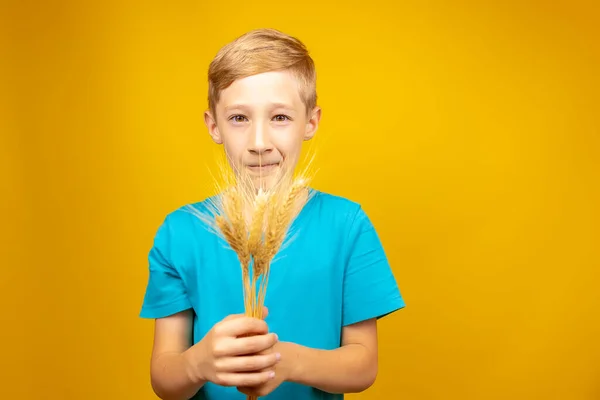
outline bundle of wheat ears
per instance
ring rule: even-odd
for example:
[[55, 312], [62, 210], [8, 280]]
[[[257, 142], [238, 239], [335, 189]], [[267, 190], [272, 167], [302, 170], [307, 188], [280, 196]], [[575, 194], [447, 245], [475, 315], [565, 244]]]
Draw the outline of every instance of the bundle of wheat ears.
[[[274, 179], [275, 183], [270, 188], [263, 188], [262, 179], [257, 179], [240, 170], [232, 179], [224, 179], [230, 182], [221, 191], [214, 218], [214, 222], [220, 234], [236, 253], [241, 266], [245, 315], [262, 319], [271, 265], [274, 257], [280, 250], [285, 240], [292, 221], [308, 199], [308, 178], [304, 176], [294, 178], [289, 170], [282, 169], [278, 176]], [[257, 396], [247, 396], [247, 400], [256, 400]]]
[[295, 216], [306, 200], [307, 178], [292, 178], [284, 174], [271, 188], [263, 189], [247, 176], [239, 174], [235, 183], [225, 188], [221, 194], [219, 211], [215, 218], [216, 226], [229, 245], [236, 253], [240, 262], [242, 273], [244, 306], [246, 315], [262, 319], [263, 307], [267, 288], [271, 262], [280, 249], [286, 237], [289, 227]]

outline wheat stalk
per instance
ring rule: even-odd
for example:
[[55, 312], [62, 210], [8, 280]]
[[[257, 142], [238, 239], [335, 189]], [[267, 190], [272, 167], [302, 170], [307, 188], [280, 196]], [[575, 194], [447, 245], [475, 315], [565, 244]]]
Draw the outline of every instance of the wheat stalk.
[[[303, 206], [306, 200], [304, 193], [308, 185], [308, 179], [303, 177], [294, 179], [290, 169], [281, 168], [275, 184], [267, 190], [263, 190], [261, 181], [257, 186], [244, 170], [235, 171], [235, 180], [222, 168], [222, 178], [226, 185], [221, 192], [219, 203], [214, 205], [214, 226], [238, 257], [242, 272], [242, 283], [245, 315], [262, 319], [271, 266], [274, 256], [279, 252], [286, 237], [290, 225], [296, 214]], [[248, 400], [256, 399], [256, 397], [248, 396]]]

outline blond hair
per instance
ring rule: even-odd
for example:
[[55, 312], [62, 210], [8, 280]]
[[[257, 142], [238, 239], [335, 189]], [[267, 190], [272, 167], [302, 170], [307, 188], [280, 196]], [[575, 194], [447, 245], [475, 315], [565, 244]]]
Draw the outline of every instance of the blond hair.
[[209, 66], [208, 78], [209, 84], [209, 94], [208, 98], [209, 108], [214, 114], [216, 105], [219, 100], [221, 91], [231, 85], [235, 80], [261, 73], [276, 71], [290, 71], [300, 82], [300, 95], [308, 113], [316, 106], [317, 99], [316, 88], [316, 73], [314, 63], [306, 47], [300, 40], [274, 29], [257, 29], [243, 35], [221, 48]]

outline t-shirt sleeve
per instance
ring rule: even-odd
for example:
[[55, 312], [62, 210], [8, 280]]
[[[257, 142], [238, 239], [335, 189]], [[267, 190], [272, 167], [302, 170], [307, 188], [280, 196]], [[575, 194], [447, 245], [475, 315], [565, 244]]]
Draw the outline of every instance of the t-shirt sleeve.
[[172, 261], [173, 243], [173, 229], [168, 217], [167, 217], [156, 233], [153, 245], [148, 256], [148, 263], [149, 274], [146, 289], [140, 314], [140, 318], [162, 318], [190, 308], [191, 305], [181, 271], [176, 267]]
[[405, 306], [404, 302], [380, 240], [374, 227], [363, 209], [359, 207], [349, 230], [348, 254], [343, 286], [343, 326], [374, 318], [381, 318]]

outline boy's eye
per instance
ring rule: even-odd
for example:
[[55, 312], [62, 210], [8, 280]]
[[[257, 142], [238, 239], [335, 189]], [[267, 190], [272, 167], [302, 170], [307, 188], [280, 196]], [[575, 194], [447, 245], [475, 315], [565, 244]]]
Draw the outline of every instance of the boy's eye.
[[290, 120], [290, 117], [281, 114], [274, 117], [274, 119], [278, 122], [285, 122], [286, 120]]
[[230, 116], [230, 120], [234, 121], [239, 123], [244, 122], [245, 118], [243, 115], [235, 115], [231, 117]]

